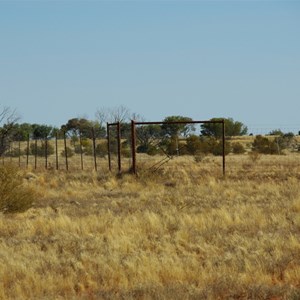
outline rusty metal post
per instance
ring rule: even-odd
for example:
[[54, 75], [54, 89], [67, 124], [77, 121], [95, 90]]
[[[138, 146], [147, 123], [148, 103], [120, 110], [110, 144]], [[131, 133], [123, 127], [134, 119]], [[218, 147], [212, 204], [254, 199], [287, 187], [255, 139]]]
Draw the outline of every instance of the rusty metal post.
[[27, 144], [26, 159], [26, 166], [28, 169], [29, 161], [29, 145], [30, 137], [28, 133]]
[[121, 171], [121, 129], [120, 122], [117, 122], [117, 138], [118, 154], [118, 170], [120, 174]]
[[81, 132], [79, 132], [79, 136], [80, 150], [81, 164], [81, 170], [85, 169], [84, 168], [83, 163], [83, 154], [82, 143], [82, 139]]
[[9, 153], [8, 154], [10, 158], [10, 162], [12, 162], [12, 143], [14, 142], [9, 142]]
[[110, 145], [110, 126], [108, 122], [107, 124], [107, 147], [108, 157], [108, 161], [109, 171], [111, 171], [111, 160]]
[[34, 160], [34, 167], [36, 170], [37, 166], [37, 141], [35, 138], [35, 145]]
[[21, 166], [21, 142], [19, 139], [18, 144], [18, 162], [20, 168]]
[[48, 167], [48, 140], [46, 136], [45, 141], [45, 169], [49, 168]]
[[95, 132], [93, 127], [92, 129], [92, 134], [93, 146], [94, 162], [94, 166], [96, 172], [97, 170], [97, 166], [96, 151], [96, 145]]
[[225, 163], [225, 120], [223, 120], [222, 123], [222, 138], [223, 154], [223, 176], [225, 176], [225, 171], [226, 173], [225, 166], [226, 168]]
[[131, 140], [132, 156], [132, 170], [133, 174], [137, 174], [136, 169], [136, 133], [135, 122], [133, 119], [131, 122], [131, 136], [132, 142]]
[[55, 147], [56, 151], [55, 149], [56, 159], [56, 170], [60, 169], [59, 168], [58, 155], [58, 134], [56, 131], [55, 142]]
[[68, 161], [67, 147], [66, 138], [66, 134], [64, 130], [64, 143], [65, 157], [66, 168], [67, 172], [69, 170]]

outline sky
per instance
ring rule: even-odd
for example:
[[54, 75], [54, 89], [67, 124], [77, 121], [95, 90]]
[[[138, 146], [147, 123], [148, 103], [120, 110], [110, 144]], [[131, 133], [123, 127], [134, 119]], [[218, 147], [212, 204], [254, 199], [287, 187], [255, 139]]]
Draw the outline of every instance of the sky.
[[143, 1], [10, 1], [0, 0], [0, 107], [8, 106], [17, 110], [22, 122], [45, 124], [59, 126], [66, 123], [70, 118], [79, 117], [94, 119], [97, 109], [127, 106], [131, 112], [140, 114], [148, 121], [159, 121], [167, 116], [176, 115], [188, 116], [196, 120], [207, 120], [214, 117], [229, 117], [242, 122], [252, 130], [281, 128], [285, 131], [300, 131], [300, 1]]

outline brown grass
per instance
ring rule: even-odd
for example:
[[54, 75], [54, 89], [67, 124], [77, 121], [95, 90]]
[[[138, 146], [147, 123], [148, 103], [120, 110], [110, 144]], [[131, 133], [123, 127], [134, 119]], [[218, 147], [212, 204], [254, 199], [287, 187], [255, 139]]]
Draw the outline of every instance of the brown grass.
[[24, 180], [35, 189], [38, 196], [33, 208], [21, 214], [0, 215], [0, 299], [300, 299], [300, 156], [262, 156], [254, 163], [247, 155], [227, 157], [227, 176], [223, 179], [219, 158], [207, 157], [199, 163], [195, 163], [192, 158], [175, 158], [154, 174], [142, 172], [147, 164], [140, 159], [139, 178], [126, 174], [117, 177], [106, 173], [40, 171]]

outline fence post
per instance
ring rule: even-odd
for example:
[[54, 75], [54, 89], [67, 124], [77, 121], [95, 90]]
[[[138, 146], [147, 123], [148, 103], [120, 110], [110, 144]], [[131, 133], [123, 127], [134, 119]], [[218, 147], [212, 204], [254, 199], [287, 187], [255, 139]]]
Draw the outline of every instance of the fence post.
[[18, 145], [18, 157], [19, 155], [18, 159], [19, 167], [21, 167], [21, 142], [19, 138]]
[[117, 122], [117, 135], [118, 151], [118, 170], [120, 174], [121, 171], [121, 129], [120, 122]]
[[55, 149], [56, 163], [56, 170], [60, 169], [59, 168], [58, 161], [58, 134], [56, 131], [55, 140]]
[[225, 176], [225, 171], [226, 173], [225, 166], [225, 121], [223, 118], [222, 125], [222, 138], [223, 154], [223, 176]]
[[111, 162], [110, 147], [110, 126], [108, 122], [107, 123], [107, 147], [108, 157], [108, 161], [109, 171], [111, 171]]
[[93, 146], [94, 162], [94, 166], [96, 172], [97, 170], [97, 166], [96, 151], [96, 144], [95, 135], [94, 128], [92, 128], [92, 134]]
[[35, 139], [35, 145], [34, 160], [34, 168], [37, 169], [37, 139]]
[[69, 170], [68, 161], [67, 146], [66, 139], [66, 135], [65, 130], [63, 136], [64, 134], [64, 142], [65, 156], [66, 169], [67, 171]]
[[26, 157], [27, 155], [26, 160], [26, 166], [28, 169], [29, 161], [29, 143], [30, 137], [28, 133], [27, 144], [27, 146]]
[[131, 120], [131, 136], [132, 142], [131, 140], [132, 156], [132, 170], [133, 174], [136, 174], [136, 138], [135, 121], [133, 120]]
[[83, 170], [84, 169], [83, 164], [83, 155], [82, 142], [82, 138], [80, 130], [79, 132], [79, 137], [80, 149], [81, 163], [81, 170]]
[[9, 152], [10, 162], [12, 162], [12, 142], [9, 142]]
[[45, 169], [49, 168], [48, 167], [48, 140], [46, 136], [45, 138]]

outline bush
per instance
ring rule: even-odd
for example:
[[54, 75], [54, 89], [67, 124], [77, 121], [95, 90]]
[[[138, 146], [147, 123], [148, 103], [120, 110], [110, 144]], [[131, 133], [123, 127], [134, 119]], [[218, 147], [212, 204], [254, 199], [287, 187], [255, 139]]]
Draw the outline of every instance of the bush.
[[252, 144], [252, 151], [255, 152], [265, 154], [280, 154], [279, 148], [276, 142], [269, 139], [260, 135], [256, 136], [254, 141]]
[[35, 196], [34, 190], [24, 185], [22, 176], [21, 175], [17, 168], [11, 165], [6, 165], [4, 166], [0, 166], [0, 211], [4, 213], [14, 213], [26, 211], [28, 209], [32, 206]]
[[237, 154], [244, 154], [246, 150], [245, 149], [243, 145], [241, 143], [237, 142], [236, 143], [232, 143], [231, 148], [232, 146], [232, 153]]
[[5, 156], [12, 157], [18, 157], [24, 154], [24, 151], [23, 151], [18, 148], [13, 148], [9, 150], [5, 153]]
[[[218, 156], [224, 155], [223, 154], [223, 145], [222, 141], [216, 141], [214, 146], [211, 151], [213, 155]], [[228, 155], [231, 151], [231, 146], [229, 142], [225, 141], [225, 155]]]
[[[46, 145], [44, 141], [40, 144], [42, 145], [37, 145], [37, 147], [35, 147], [35, 143], [31, 143], [30, 145], [30, 149], [29, 153], [33, 155], [36, 153], [37, 156], [41, 156], [41, 157], [45, 156], [46, 149]], [[54, 154], [54, 149], [53, 145], [48, 142], [47, 145], [47, 154], [48, 156]], [[26, 151], [27, 153], [27, 150]]]
[[187, 143], [187, 145], [186, 146], [189, 153], [190, 154], [194, 155], [198, 152], [204, 152], [202, 151], [203, 147], [203, 143], [198, 136], [194, 135], [192, 135], [188, 137], [186, 141]]
[[[74, 155], [74, 151], [69, 147], [68, 146], [66, 147], [67, 153], [67, 157], [72, 157]], [[61, 156], [65, 156], [65, 151], [64, 149], [61, 153]]]
[[105, 157], [106, 154], [107, 156], [108, 151], [107, 146], [107, 142], [103, 142], [105, 143], [100, 143], [96, 145], [96, 149], [95, 150], [97, 155], [99, 155], [101, 157]]

